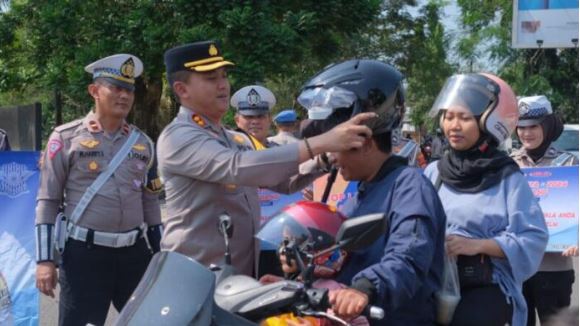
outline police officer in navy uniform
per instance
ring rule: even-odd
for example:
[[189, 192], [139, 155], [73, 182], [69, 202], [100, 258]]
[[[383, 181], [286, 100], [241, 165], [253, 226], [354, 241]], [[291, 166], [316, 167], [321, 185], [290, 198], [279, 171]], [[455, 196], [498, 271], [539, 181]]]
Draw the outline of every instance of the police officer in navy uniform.
[[294, 187], [288, 183], [289, 178], [298, 174], [298, 164], [325, 152], [353, 148], [358, 148], [371, 131], [362, 122], [377, 115], [369, 113], [357, 116], [325, 134], [307, 139], [297, 143], [255, 151], [245, 134], [225, 129], [220, 121], [228, 108], [230, 97], [230, 87], [227, 68], [234, 64], [224, 59], [218, 41], [207, 41], [188, 44], [172, 48], [165, 53], [165, 62], [169, 83], [181, 106], [178, 115], [161, 133], [158, 142], [159, 169], [165, 185], [167, 214], [164, 218], [165, 228], [161, 244], [163, 250], [176, 251], [191, 257], [205, 265], [222, 263], [225, 246], [217, 228], [219, 216], [225, 212], [230, 215], [234, 225], [233, 237], [230, 241], [232, 264], [241, 273], [252, 276], [255, 271], [257, 244], [253, 236], [259, 228], [260, 210], [257, 187], [273, 187], [284, 184], [288, 190]]
[[126, 155], [120, 157], [120, 165], [102, 185], [83, 211], [76, 223], [70, 221], [64, 226], [68, 231], [60, 268], [60, 279], [59, 325], [102, 325], [105, 321], [111, 301], [119, 312], [129, 298], [147, 267], [153, 251], [158, 251], [162, 231], [158, 192], [161, 186], [156, 170], [154, 145], [148, 135], [124, 121], [133, 106], [135, 78], [141, 74], [143, 67], [141, 59], [129, 54], [118, 54], [98, 60], [84, 68], [93, 75], [93, 81], [88, 87], [89, 94], [93, 97], [95, 106], [84, 118], [59, 126], [51, 134], [43, 156], [36, 211], [37, 262], [36, 287], [44, 294], [53, 297], [57, 279], [53, 253], [55, 224], [59, 206], [63, 205], [65, 216], [70, 217], [77, 206], [85, 206], [81, 200], [87, 189], [108, 166], [127, 141], [130, 135], [136, 134], [137, 138]]
[[230, 102], [232, 107], [237, 109], [234, 119], [238, 128], [237, 130], [247, 134], [251, 141], [254, 148], [259, 150], [278, 145], [268, 140], [271, 124], [270, 110], [276, 105], [276, 99], [273, 93], [268, 89], [259, 85], [250, 85], [242, 88], [233, 94]]
[[295, 111], [291, 109], [287, 109], [280, 112], [275, 116], [273, 120], [279, 132], [274, 136], [268, 138], [268, 141], [276, 143], [282, 145], [299, 141], [295, 134], [297, 128], [298, 120], [297, 115]]

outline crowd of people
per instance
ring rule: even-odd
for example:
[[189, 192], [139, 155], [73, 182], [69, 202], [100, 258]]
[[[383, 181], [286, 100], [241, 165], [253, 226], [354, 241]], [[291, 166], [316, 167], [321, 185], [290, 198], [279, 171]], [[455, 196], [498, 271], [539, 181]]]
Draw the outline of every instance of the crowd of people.
[[[235, 64], [224, 58], [218, 41], [203, 41], [170, 48], [164, 58], [168, 82], [181, 108], [156, 141], [125, 121], [133, 105], [135, 79], [143, 72], [143, 64], [135, 55], [121, 54], [100, 59], [84, 68], [94, 78], [88, 89], [95, 107], [83, 118], [55, 128], [42, 155], [41, 178], [36, 211], [37, 261], [37, 289], [52, 297], [56, 284], [60, 284], [59, 325], [103, 325], [110, 304], [121, 310], [140, 280], [153, 254], [159, 250], [180, 252], [207, 266], [221, 263], [225, 246], [216, 226], [219, 215], [228, 213], [236, 227], [230, 242], [232, 265], [242, 274], [258, 276], [259, 243], [254, 236], [260, 229], [259, 187], [289, 194], [303, 189], [334, 166], [345, 180], [359, 182], [354, 204], [342, 212], [346, 218], [384, 212], [390, 227], [370, 247], [342, 256], [340, 265], [333, 265], [332, 280], [342, 284], [330, 290], [329, 299], [334, 313], [348, 320], [358, 317], [369, 303], [383, 308], [386, 316], [380, 321], [367, 320], [372, 325], [437, 325], [437, 294], [442, 284], [446, 255], [456, 257], [461, 297], [450, 324], [455, 325], [534, 325], [536, 308], [542, 323], [569, 305], [574, 273], [570, 256], [579, 254], [576, 246], [561, 253], [545, 253], [549, 235], [541, 209], [519, 167], [579, 165], [576, 157], [549, 147], [562, 131], [562, 122], [544, 95], [518, 98], [509, 85], [499, 77], [485, 72], [450, 76], [432, 107], [431, 117], [439, 122], [439, 129], [428, 143], [419, 144], [398, 134], [405, 109], [403, 76], [395, 67], [377, 60], [348, 60], [323, 69], [304, 84], [296, 101], [308, 112], [308, 123], [301, 124], [294, 109], [283, 110], [272, 118], [276, 95], [261, 85], [246, 85], [231, 96], [228, 69]], [[515, 132], [524, 146], [511, 157], [499, 147]], [[235, 109], [236, 131], [225, 127], [221, 122], [230, 105]], [[54, 234], [63, 245], [57, 276]], [[161, 219], [158, 192], [165, 191], [165, 213]], [[270, 137], [272, 121], [279, 132]], [[291, 323], [311, 323], [297, 319]]]

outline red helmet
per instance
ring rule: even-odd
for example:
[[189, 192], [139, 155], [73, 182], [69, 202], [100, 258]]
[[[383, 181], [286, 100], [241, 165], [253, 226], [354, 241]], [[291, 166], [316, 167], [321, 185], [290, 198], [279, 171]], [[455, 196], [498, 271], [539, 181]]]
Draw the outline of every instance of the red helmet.
[[430, 112], [430, 116], [434, 117], [440, 112], [448, 110], [450, 107], [459, 106], [467, 108], [474, 116], [478, 117], [480, 130], [487, 135], [499, 145], [504, 141], [509, 138], [516, 126], [519, 114], [516, 97], [510, 86], [500, 78], [494, 75], [486, 73], [479, 73], [477, 74], [464, 74], [454, 75], [448, 78], [434, 103]]
[[[304, 249], [313, 254], [330, 247], [335, 243], [335, 237], [340, 227], [346, 218], [332, 206], [327, 205], [319, 202], [303, 201], [299, 201], [295, 203], [285, 207], [276, 215], [271, 218], [261, 229], [256, 236], [262, 243], [263, 248], [268, 247], [272, 250], [277, 250], [282, 244], [284, 240], [293, 240]], [[346, 254], [340, 250], [336, 250], [315, 258], [315, 276], [320, 277], [330, 277], [339, 271]]]

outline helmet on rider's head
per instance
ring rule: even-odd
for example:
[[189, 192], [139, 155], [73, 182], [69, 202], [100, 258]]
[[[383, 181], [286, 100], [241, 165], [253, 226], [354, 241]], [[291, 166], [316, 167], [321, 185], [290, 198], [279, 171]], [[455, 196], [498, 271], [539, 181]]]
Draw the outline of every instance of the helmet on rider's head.
[[[256, 237], [262, 241], [262, 246], [267, 245], [272, 249], [278, 250], [285, 240], [290, 240], [308, 253], [315, 255], [322, 250], [329, 248], [335, 244], [335, 237], [340, 227], [346, 218], [333, 207], [319, 202], [303, 201], [299, 201], [295, 203], [285, 207], [276, 215], [275, 215], [261, 228]], [[340, 270], [346, 254], [340, 250], [335, 250], [317, 257], [314, 259], [315, 267], [314, 274], [318, 277], [332, 277]]]
[[469, 110], [479, 122], [479, 129], [487, 138], [493, 141], [498, 145], [509, 138], [516, 126], [518, 119], [518, 110], [516, 97], [510, 86], [504, 81], [495, 75], [484, 73], [478, 73], [476, 74], [460, 74], [452, 76], [447, 80], [434, 103], [430, 112], [431, 117], [437, 116], [440, 112], [444, 112], [454, 107], [461, 107]]
[[320, 134], [347, 120], [352, 116], [362, 112], [374, 112], [378, 114], [378, 118], [370, 120], [367, 124], [374, 134], [380, 134], [399, 127], [404, 113], [404, 98], [402, 82], [403, 76], [397, 69], [381, 61], [353, 59], [328, 66], [313, 77], [302, 87], [298, 100], [301, 105], [308, 110], [309, 119], [315, 120], [309, 127], [317, 132], [309, 131], [309, 135]]

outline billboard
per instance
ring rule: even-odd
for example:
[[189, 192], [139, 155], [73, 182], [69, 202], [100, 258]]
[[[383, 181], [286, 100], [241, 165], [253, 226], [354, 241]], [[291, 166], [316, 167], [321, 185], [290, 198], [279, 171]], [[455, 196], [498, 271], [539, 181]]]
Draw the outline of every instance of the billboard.
[[579, 0], [514, 0], [513, 9], [512, 34], [512, 48], [569, 48], [578, 46], [579, 10]]

